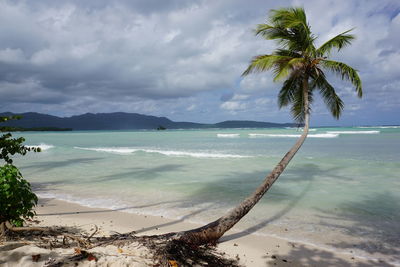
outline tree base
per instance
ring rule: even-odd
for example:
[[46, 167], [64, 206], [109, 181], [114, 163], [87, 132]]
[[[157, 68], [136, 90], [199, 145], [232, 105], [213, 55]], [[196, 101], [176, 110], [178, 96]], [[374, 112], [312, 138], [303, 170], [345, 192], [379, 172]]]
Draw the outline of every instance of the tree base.
[[16, 227], [9, 228], [5, 225], [8, 242], [24, 245], [29, 244], [47, 249], [64, 248], [74, 248], [76, 253], [72, 256], [65, 256], [45, 266], [60, 266], [74, 262], [96, 259], [102, 256], [90, 250], [101, 246], [105, 247], [111, 245], [121, 248], [133, 244], [139, 244], [149, 250], [154, 266], [220, 266], [240, 266], [237, 259], [230, 259], [223, 252], [219, 252], [214, 245], [208, 245], [196, 246], [178, 239], [179, 234], [175, 233], [149, 236], [136, 236], [134, 232], [122, 234], [117, 234], [106, 237], [94, 236], [97, 231], [97, 226], [94, 232], [90, 234], [82, 233], [79, 229], [75, 228], [58, 227], [54, 228], [31, 227], [24, 227], [23, 230]]

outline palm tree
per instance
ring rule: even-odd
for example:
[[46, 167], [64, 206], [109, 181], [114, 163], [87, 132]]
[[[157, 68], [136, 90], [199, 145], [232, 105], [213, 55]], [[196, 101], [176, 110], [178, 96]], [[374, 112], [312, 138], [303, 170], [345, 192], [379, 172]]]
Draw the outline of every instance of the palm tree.
[[208, 243], [215, 243], [223, 234], [234, 226], [242, 217], [246, 215], [270, 188], [284, 170], [306, 139], [309, 128], [310, 107], [314, 100], [313, 96], [316, 91], [320, 93], [329, 110], [337, 120], [340, 116], [344, 105], [334, 88], [326, 79], [325, 71], [330, 71], [339, 75], [341, 79], [350, 81], [354, 87], [359, 97], [362, 97], [362, 84], [357, 71], [344, 63], [327, 59], [330, 53], [334, 48], [338, 51], [350, 44], [355, 37], [349, 34], [350, 30], [337, 35], [323, 44], [317, 49], [314, 44], [316, 38], [311, 32], [306, 19], [304, 8], [285, 8], [271, 11], [268, 24], [259, 24], [254, 32], [268, 40], [277, 40], [279, 48], [271, 54], [260, 55], [253, 58], [250, 64], [243, 74], [245, 76], [251, 73], [272, 70], [274, 74], [274, 81], [280, 81], [285, 80], [278, 96], [279, 107], [290, 106], [292, 114], [295, 120], [305, 125], [302, 135], [256, 190], [236, 207], [220, 218], [202, 227], [178, 233], [174, 236], [185, 242], [198, 245]]

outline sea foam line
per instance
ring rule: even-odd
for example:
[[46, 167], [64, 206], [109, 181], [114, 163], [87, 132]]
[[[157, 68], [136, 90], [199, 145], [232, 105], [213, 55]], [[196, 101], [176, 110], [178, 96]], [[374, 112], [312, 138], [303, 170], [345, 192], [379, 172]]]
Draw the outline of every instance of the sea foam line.
[[[283, 127], [286, 129], [299, 131], [303, 131], [304, 129], [305, 128], [291, 127]], [[310, 128], [309, 131], [310, 132], [316, 131], [318, 130], [314, 128]]]
[[327, 131], [327, 133], [336, 134], [378, 134], [381, 132], [377, 130], [372, 130], [370, 131]]
[[360, 128], [364, 129], [365, 127], [365, 129], [372, 128], [387, 129], [396, 129], [400, 128], [400, 126], [359, 126], [361, 127], [357, 127], [355, 128]]
[[206, 152], [193, 152], [183, 151], [165, 150], [147, 149], [139, 148], [117, 147], [98, 147], [94, 148], [80, 147], [73, 147], [76, 149], [87, 150], [91, 151], [104, 152], [119, 154], [131, 154], [137, 152], [153, 153], [157, 153], [168, 156], [185, 157], [185, 156], [197, 158], [248, 158], [252, 156], [239, 155], [235, 154], [214, 153]]
[[135, 152], [139, 150], [137, 149], [130, 148], [124, 147], [96, 147], [92, 148], [84, 147], [73, 147], [76, 149], [84, 150], [101, 152], [105, 152], [119, 154], [130, 154]]
[[[300, 134], [263, 134], [251, 133], [249, 134], [248, 134], [250, 138], [257, 138], [268, 137], [272, 137], [287, 138], [285, 137], [293, 138], [297, 138], [301, 136]], [[338, 137], [339, 134], [333, 133], [325, 133], [321, 134], [309, 134], [308, 137], [313, 138], [334, 138]]]
[[240, 136], [241, 135], [236, 133], [232, 134], [219, 134], [218, 132], [217, 137], [220, 138], [239, 138]]

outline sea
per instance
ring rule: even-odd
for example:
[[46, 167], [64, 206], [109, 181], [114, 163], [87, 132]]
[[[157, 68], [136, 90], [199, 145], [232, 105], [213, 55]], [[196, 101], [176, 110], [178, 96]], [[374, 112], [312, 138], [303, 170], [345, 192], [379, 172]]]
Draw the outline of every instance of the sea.
[[[296, 141], [303, 131], [299, 128], [270, 128], [266, 129], [226, 129], [146, 131], [83, 131], [61, 132], [26, 132], [13, 134], [25, 137], [26, 145], [40, 147], [43, 151], [16, 158], [15, 163], [40, 197], [51, 197], [91, 207], [105, 208], [140, 214], [159, 216], [201, 224], [213, 221], [239, 203], [256, 188]], [[300, 242], [373, 259], [383, 259], [396, 265], [400, 264], [400, 126], [377, 126], [369, 127], [312, 128], [305, 143], [280, 177], [257, 205], [226, 236], [232, 238], [249, 234], [280, 237], [295, 242]]]

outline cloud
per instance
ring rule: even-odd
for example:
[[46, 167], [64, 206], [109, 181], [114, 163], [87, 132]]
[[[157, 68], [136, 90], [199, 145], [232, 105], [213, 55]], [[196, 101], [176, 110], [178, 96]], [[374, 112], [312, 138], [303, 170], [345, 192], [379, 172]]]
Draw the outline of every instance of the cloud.
[[[353, 123], [366, 114], [366, 110], [375, 110], [378, 114], [383, 105], [388, 112], [395, 113], [400, 111], [396, 101], [399, 95], [395, 85], [400, 83], [400, 70], [397, 66], [400, 59], [400, 26], [399, 3], [395, 1], [340, 1], [330, 2], [313, 0], [309, 1], [282, 1], [278, 3], [255, 0], [248, 2], [238, 0], [202, 1], [167, 0], [163, 1], [148, 0], [134, 1], [123, 0], [53, 1], [49, 0], [27, 1], [5, 1], [0, 2], [0, 102], [2, 111], [40, 111], [60, 115], [68, 115], [85, 112], [103, 112], [122, 111], [166, 115], [178, 120], [206, 121], [239, 118], [260, 120], [291, 121], [290, 112], [279, 112], [275, 100], [281, 84], [273, 83], [270, 72], [241, 78], [241, 74], [253, 56], [272, 52], [276, 46], [274, 42], [255, 37], [252, 31], [256, 24], [264, 22], [269, 9], [293, 5], [304, 6], [313, 31], [318, 35], [320, 43], [345, 30], [355, 27], [356, 40], [352, 46], [332, 56], [358, 69], [363, 80], [365, 96], [362, 101], [355, 98], [348, 84], [341, 82], [331, 74], [330, 78], [354, 116], [344, 117], [343, 123]], [[321, 115], [315, 114], [312, 118], [318, 123], [324, 123], [328, 119], [323, 113], [323, 103], [316, 102]], [[399, 122], [393, 115], [391, 121]], [[380, 121], [377, 114], [373, 120]]]
[[0, 62], [9, 63], [13, 64], [16, 63], [22, 63], [26, 60], [25, 59], [24, 55], [21, 49], [16, 49], [6, 48], [2, 50], [0, 50]]
[[220, 105], [221, 109], [227, 110], [230, 111], [235, 111], [242, 110], [246, 109], [247, 106], [246, 103], [245, 103], [238, 101], [228, 101], [226, 102], [225, 102]]

